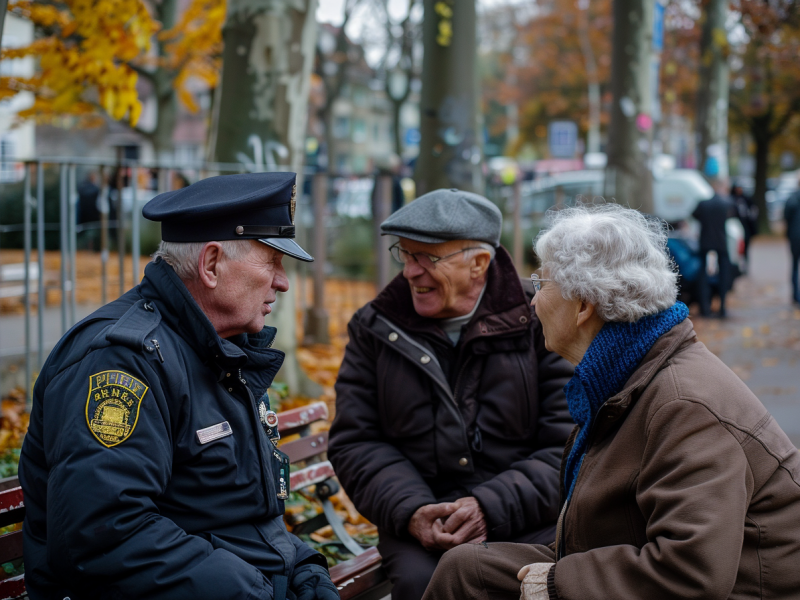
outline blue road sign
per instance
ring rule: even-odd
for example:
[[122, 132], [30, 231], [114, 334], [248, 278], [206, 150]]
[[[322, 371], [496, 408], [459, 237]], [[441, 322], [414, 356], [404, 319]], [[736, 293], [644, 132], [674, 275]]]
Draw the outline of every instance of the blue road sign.
[[578, 128], [576, 123], [572, 121], [552, 121], [548, 127], [548, 144], [551, 157], [556, 158], [573, 158], [577, 151]]

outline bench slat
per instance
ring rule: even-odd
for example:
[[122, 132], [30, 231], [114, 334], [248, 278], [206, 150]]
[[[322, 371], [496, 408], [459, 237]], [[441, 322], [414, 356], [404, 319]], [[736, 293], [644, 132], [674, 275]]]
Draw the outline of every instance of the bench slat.
[[349, 584], [349, 580], [362, 576], [376, 568], [381, 564], [381, 557], [377, 549], [374, 547], [365, 551], [364, 553], [349, 560], [331, 567], [330, 572], [331, 578], [334, 584], [338, 587], [343, 587]]
[[327, 451], [328, 441], [328, 432], [326, 431], [317, 434], [311, 435], [280, 445], [280, 450], [287, 454], [292, 463], [308, 460], [310, 458]]
[[20, 530], [0, 535], [0, 564], [14, 560], [15, 560], [23, 556], [23, 532]]
[[311, 465], [290, 474], [290, 489], [294, 491], [313, 484], [319, 483], [334, 476], [334, 470], [329, 460], [315, 464]]
[[16, 510], [24, 507], [24, 502], [22, 488], [20, 487], [16, 487], [4, 491], [0, 491], [0, 513]]
[[24, 519], [25, 513], [23, 494], [21, 487], [15, 487], [0, 492], [0, 527], [3, 527], [20, 522]]
[[323, 402], [315, 402], [305, 406], [279, 413], [278, 431], [285, 436], [294, 433], [313, 422], [327, 419], [329, 415], [327, 405]]
[[5, 600], [16, 598], [23, 595], [25, 592], [24, 574], [0, 581], [0, 599]]

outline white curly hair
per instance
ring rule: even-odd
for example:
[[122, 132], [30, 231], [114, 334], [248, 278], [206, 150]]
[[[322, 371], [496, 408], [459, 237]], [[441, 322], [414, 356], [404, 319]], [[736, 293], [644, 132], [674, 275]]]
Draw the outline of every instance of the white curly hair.
[[608, 322], [634, 322], [645, 316], [655, 314], [673, 306], [677, 297], [677, 272], [666, 251], [667, 233], [665, 224], [660, 220], [646, 216], [635, 210], [611, 203], [598, 205], [581, 205], [547, 213], [551, 226], [539, 233], [534, 242], [534, 249], [549, 277], [557, 283], [564, 298], [568, 300], [579, 299], [591, 303], [601, 318]]

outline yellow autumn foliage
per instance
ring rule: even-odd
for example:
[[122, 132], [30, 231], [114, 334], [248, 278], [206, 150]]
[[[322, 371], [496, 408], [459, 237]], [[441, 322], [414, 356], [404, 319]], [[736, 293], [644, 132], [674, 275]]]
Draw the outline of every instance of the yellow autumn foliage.
[[[8, 11], [32, 22], [42, 35], [26, 47], [1, 49], [0, 61], [32, 57], [37, 61], [37, 71], [33, 77], [0, 77], [0, 99], [7, 99], [24, 90], [34, 95], [34, 105], [18, 114], [19, 119], [32, 119], [38, 122], [64, 122], [65, 117], [83, 125], [100, 124], [103, 112], [117, 120], [127, 120], [133, 127], [141, 116], [142, 106], [139, 98], [137, 69], [165, 68], [171, 72], [178, 96], [191, 111], [197, 109], [187, 86], [190, 79], [197, 77], [213, 87], [218, 81], [222, 43], [221, 31], [225, 16], [225, 0], [192, 0], [174, 28], [164, 31], [142, 0], [64, 0], [54, 3], [42, 3], [31, 0], [10, 0]], [[166, 45], [165, 57], [155, 56], [151, 49], [154, 39]]]

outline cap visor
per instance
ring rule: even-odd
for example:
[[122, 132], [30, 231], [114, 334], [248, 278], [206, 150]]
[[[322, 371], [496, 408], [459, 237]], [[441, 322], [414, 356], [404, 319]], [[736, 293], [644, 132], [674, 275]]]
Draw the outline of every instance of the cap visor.
[[298, 244], [293, 239], [287, 238], [268, 238], [257, 240], [293, 258], [307, 262], [313, 262], [314, 258], [310, 255]]

